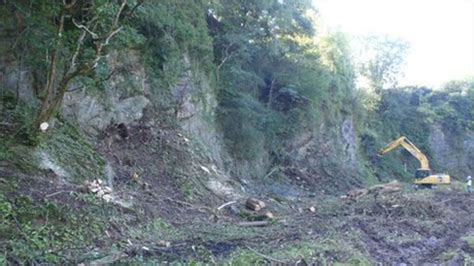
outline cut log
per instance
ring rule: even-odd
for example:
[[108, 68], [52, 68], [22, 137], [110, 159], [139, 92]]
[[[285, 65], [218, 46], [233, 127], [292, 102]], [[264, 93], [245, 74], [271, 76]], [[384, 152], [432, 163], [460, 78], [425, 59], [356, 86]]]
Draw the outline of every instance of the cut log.
[[246, 201], [246, 202], [245, 206], [249, 209], [254, 211], [258, 211], [266, 207], [266, 204], [262, 201], [255, 198], [248, 198]]
[[265, 226], [270, 224], [269, 221], [252, 221], [250, 222], [242, 222], [238, 223], [239, 226], [246, 227], [258, 227]]

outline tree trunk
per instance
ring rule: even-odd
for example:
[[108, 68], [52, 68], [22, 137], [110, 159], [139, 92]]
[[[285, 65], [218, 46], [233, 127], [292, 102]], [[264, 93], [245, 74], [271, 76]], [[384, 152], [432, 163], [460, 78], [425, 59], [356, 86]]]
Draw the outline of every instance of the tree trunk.
[[64, 23], [66, 12], [65, 7], [62, 7], [60, 15], [57, 37], [56, 46], [53, 51], [51, 56], [51, 60], [49, 64], [48, 71], [47, 79], [45, 87], [45, 95], [43, 101], [36, 118], [34, 126], [36, 130], [41, 123], [46, 122], [51, 118], [57, 108], [58, 101], [55, 88], [55, 82], [57, 63], [58, 59], [59, 47], [61, 47], [61, 35], [64, 30]]
[[267, 108], [271, 108], [272, 106], [273, 95], [275, 79], [272, 79], [271, 82], [269, 92], [268, 100], [267, 104]]
[[36, 119], [35, 126], [37, 129], [41, 123], [49, 121], [59, 110], [61, 104], [70, 82], [76, 75], [68, 75], [62, 79], [58, 87], [56, 95], [52, 96], [53, 95], [47, 95], [43, 101], [42, 105]]

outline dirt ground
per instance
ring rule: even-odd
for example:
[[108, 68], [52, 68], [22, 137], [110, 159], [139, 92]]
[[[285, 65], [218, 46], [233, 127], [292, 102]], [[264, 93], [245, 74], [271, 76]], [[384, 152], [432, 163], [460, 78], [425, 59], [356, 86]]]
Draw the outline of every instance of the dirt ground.
[[[210, 194], [204, 197], [197, 196], [192, 203], [175, 180], [171, 181], [162, 165], [167, 164], [165, 157], [152, 168], [146, 158], [155, 158], [151, 148], [129, 141], [118, 145], [131, 145], [135, 147], [120, 147], [114, 152], [108, 153], [118, 162], [126, 161], [124, 154], [116, 151], [126, 151], [127, 156], [142, 158], [133, 165], [147, 164], [142, 166], [144, 181], [150, 183], [153, 188], [148, 200], [141, 208], [152, 210], [150, 215], [161, 217], [179, 237], [170, 237], [170, 247], [164, 247], [152, 242], [143, 243], [149, 250], [124, 251], [132, 261], [134, 256], [167, 261], [182, 260], [188, 261], [233, 262], [246, 254], [250, 256], [249, 262], [322, 263], [342, 262], [354, 264], [376, 263], [393, 264], [449, 263], [453, 264], [474, 263], [473, 222], [472, 206], [474, 206], [474, 195], [462, 192], [461, 188], [453, 186], [427, 190], [413, 191], [407, 183], [402, 192], [376, 197], [367, 195], [355, 201], [348, 201], [338, 196], [330, 195], [315, 196], [311, 189], [297, 180], [280, 183], [272, 180], [271, 185], [266, 183], [248, 184], [248, 196], [258, 197], [268, 205], [265, 211], [270, 211], [275, 216], [268, 225], [261, 227], [241, 227], [238, 223], [263, 219], [245, 209], [244, 198], [218, 211], [218, 206], [230, 200]], [[173, 132], [161, 132], [162, 149], [167, 145], [179, 150], [183, 145]], [[170, 161], [197, 160], [186, 153], [174, 152]], [[269, 187], [291, 187], [293, 194], [274, 194]], [[149, 136], [154, 134], [140, 127], [140, 136]], [[136, 154], [130, 154], [130, 150], [134, 150]]]
[[[206, 162], [206, 157], [191, 151], [185, 139], [173, 130], [154, 131], [153, 127], [143, 123], [138, 127], [130, 128], [131, 139], [110, 141], [110, 135], [105, 134], [95, 148], [111, 163], [114, 170], [113, 194], [116, 201], [106, 202], [84, 191], [82, 185], [59, 181], [57, 176], [47, 171], [34, 176], [17, 173], [7, 165], [0, 166], [1, 195], [14, 207], [21, 206], [23, 198], [27, 197], [33, 207], [48, 209], [48, 215], [36, 215], [25, 224], [19, 219], [21, 212], [9, 209], [12, 214], [2, 215], [18, 233], [14, 236], [21, 239], [0, 239], [0, 248], [6, 251], [6, 262], [21, 263], [16, 258], [20, 244], [33, 249], [39, 254], [31, 263], [43, 264], [46, 255], [58, 258], [55, 262], [69, 264], [120, 263], [201, 262], [215, 264], [240, 265], [277, 263], [302, 265], [311, 264], [331, 265], [337, 263], [366, 265], [379, 263], [394, 265], [444, 264], [459, 265], [474, 263], [474, 238], [472, 206], [474, 206], [474, 195], [463, 192], [460, 186], [441, 187], [437, 189], [414, 191], [407, 184], [402, 192], [378, 196], [366, 195], [352, 202], [337, 195], [316, 195], [299, 180], [272, 180], [268, 182], [241, 184], [246, 192], [232, 204], [218, 208], [234, 199], [220, 196], [207, 189], [197, 172], [200, 164]], [[40, 245], [31, 240], [28, 232], [41, 233], [39, 229], [55, 231], [60, 226], [66, 227], [68, 235], [54, 238], [55, 244]], [[267, 203], [262, 212], [271, 212], [275, 218], [268, 219], [245, 208], [246, 197], [255, 197]], [[267, 221], [263, 226], [250, 226], [242, 222]], [[59, 210], [56, 219], [50, 215], [50, 208]], [[286, 189], [285, 193], [274, 193]], [[147, 145], [152, 142], [158, 145]]]
[[[473, 215], [471, 209], [474, 203], [474, 195], [448, 189], [425, 191], [407, 191], [397, 194], [375, 198], [371, 194], [352, 202], [333, 196], [316, 197], [301, 195], [295, 200], [274, 199], [263, 195], [258, 197], [269, 205], [265, 208], [276, 217], [266, 225], [259, 227], [240, 226], [241, 222], [263, 219], [245, 208], [244, 200], [240, 200], [219, 210], [217, 205], [186, 201], [177, 191], [159, 194], [142, 191], [134, 192], [128, 188], [127, 194], [141, 201], [132, 209], [114, 206], [110, 203], [101, 203], [103, 208], [115, 208], [115, 219], [105, 221], [106, 233], [93, 249], [100, 250], [94, 260], [70, 259], [77, 263], [98, 263], [121, 262], [125, 263], [184, 262], [200, 262], [237, 265], [250, 263], [331, 264], [338, 262], [353, 264], [379, 263], [397, 265], [418, 265], [424, 263], [459, 265], [473, 263], [474, 254]], [[48, 198], [55, 203], [68, 204], [71, 208], [88, 208], [86, 203], [77, 201], [77, 195], [61, 193]], [[35, 190], [23, 191], [36, 198], [47, 197], [58, 190], [36, 178]]]

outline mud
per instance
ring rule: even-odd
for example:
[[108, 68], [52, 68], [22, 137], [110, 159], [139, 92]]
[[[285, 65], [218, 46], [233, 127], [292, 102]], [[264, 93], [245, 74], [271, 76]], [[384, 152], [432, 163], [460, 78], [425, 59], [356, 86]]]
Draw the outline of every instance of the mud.
[[[423, 198], [412, 198], [413, 204], [406, 203], [398, 208], [419, 208], [418, 216], [415, 211], [409, 216], [392, 216], [380, 215], [373, 217], [361, 216], [345, 223], [351, 226], [361, 233], [362, 240], [361, 244], [365, 247], [372, 258], [377, 262], [388, 264], [403, 264], [418, 265], [424, 263], [441, 263], [441, 253], [459, 249], [470, 256], [474, 255], [473, 250], [462, 238], [468, 234], [472, 227], [474, 216], [469, 209], [474, 203], [473, 195], [460, 192], [451, 192], [433, 192], [433, 195], [423, 195]], [[462, 255], [455, 257], [457, 263], [464, 263]], [[430, 211], [428, 213], [421, 209], [421, 206]], [[424, 205], [417, 204], [420, 200]], [[434, 201], [435, 205], [431, 205]]]

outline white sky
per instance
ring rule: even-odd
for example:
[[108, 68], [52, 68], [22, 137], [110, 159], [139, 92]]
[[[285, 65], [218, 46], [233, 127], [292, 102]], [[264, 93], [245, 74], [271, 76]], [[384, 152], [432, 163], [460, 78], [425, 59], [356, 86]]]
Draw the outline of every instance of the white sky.
[[324, 0], [312, 0], [323, 18], [323, 23], [332, 28], [336, 28], [353, 35], [376, 34], [386, 34], [402, 38], [410, 43], [410, 49], [406, 59], [406, 64], [404, 68], [405, 77], [401, 78], [399, 85], [424, 85], [437, 87], [449, 80], [466, 78], [474, 75], [474, 0]]

